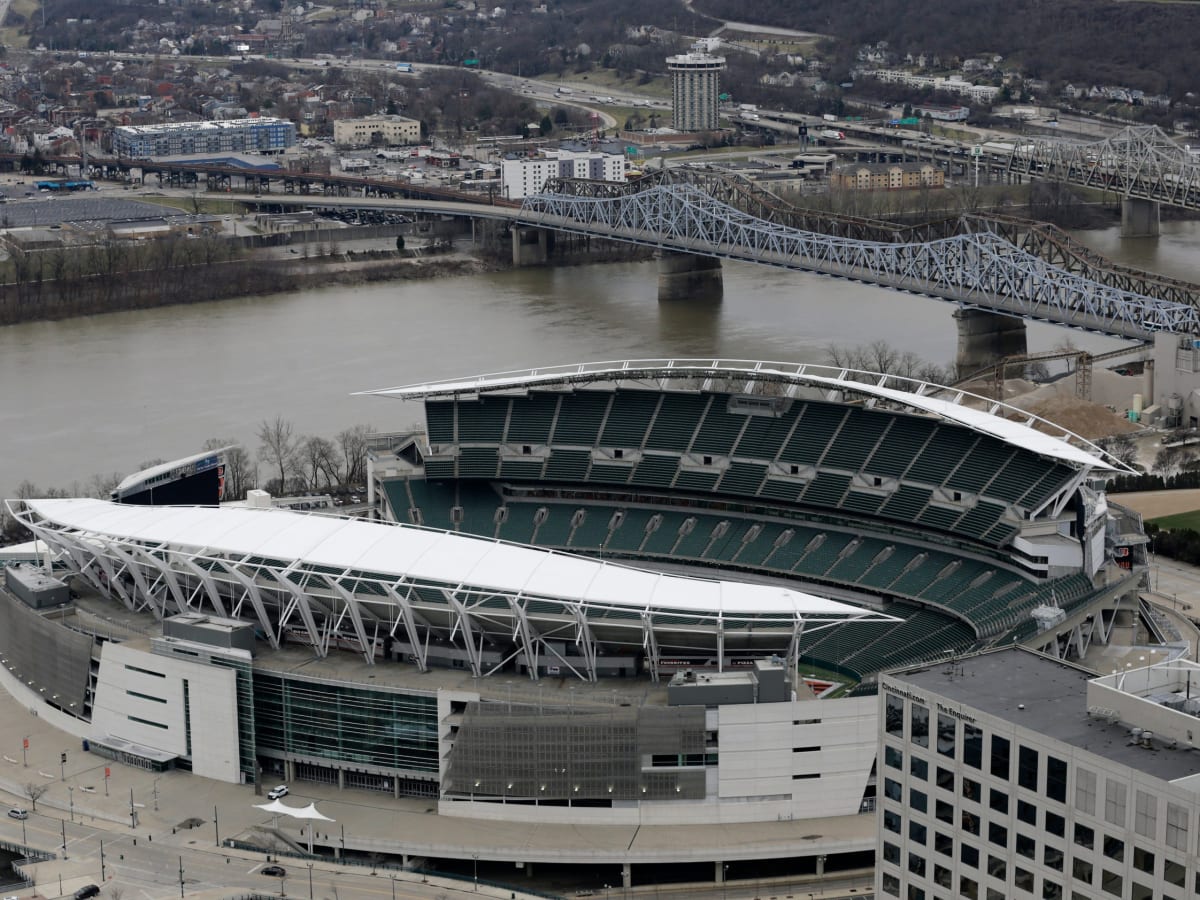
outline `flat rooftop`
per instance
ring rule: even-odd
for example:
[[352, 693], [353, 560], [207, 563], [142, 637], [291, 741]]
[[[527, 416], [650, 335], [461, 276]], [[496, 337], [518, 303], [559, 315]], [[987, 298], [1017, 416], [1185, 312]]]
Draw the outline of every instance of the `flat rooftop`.
[[1200, 752], [1187, 749], [1144, 748], [1133, 743], [1128, 729], [1137, 723], [1108, 724], [1107, 720], [1087, 715], [1087, 686], [1096, 674], [1028, 649], [1015, 647], [962, 658], [949, 665], [937, 665], [893, 673], [885, 679], [911, 688], [915, 693], [928, 692], [972, 708], [1168, 782], [1200, 773]]

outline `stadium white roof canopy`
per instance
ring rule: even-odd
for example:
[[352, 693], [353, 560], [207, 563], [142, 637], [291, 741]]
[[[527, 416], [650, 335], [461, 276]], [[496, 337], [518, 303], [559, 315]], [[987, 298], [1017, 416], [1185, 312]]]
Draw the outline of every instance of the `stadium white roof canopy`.
[[169, 473], [181, 468], [189, 466], [212, 457], [217, 457], [222, 453], [233, 448], [233, 444], [216, 449], [208, 450], [179, 459], [157, 464], [126, 476], [114, 489], [116, 493], [120, 494], [145, 483], [150, 479], [159, 475]]
[[836, 392], [849, 392], [891, 402], [950, 421], [1053, 459], [1081, 467], [1109, 470], [1127, 469], [1091, 442], [1023, 409], [954, 388], [897, 376], [818, 365], [736, 360], [671, 360], [659, 359], [586, 363], [499, 373], [474, 377], [360, 392], [403, 399], [420, 399], [591, 382], [699, 380], [737, 381], [744, 378], [747, 392], [753, 382], [781, 382], [791, 386], [786, 395], [793, 395], [798, 388], [807, 387]]
[[891, 622], [893, 618], [870, 610], [777, 586], [705, 579], [662, 573], [515, 544], [406, 525], [271, 509], [200, 507], [156, 507], [118, 504], [92, 499], [43, 499], [22, 501], [24, 505], [59, 528], [153, 547], [163, 545], [198, 556], [255, 557], [364, 573], [368, 578], [389, 577], [454, 585], [501, 594], [552, 598], [575, 604], [645, 611], [683, 611], [714, 615], [765, 615], [823, 621], [859, 618]]

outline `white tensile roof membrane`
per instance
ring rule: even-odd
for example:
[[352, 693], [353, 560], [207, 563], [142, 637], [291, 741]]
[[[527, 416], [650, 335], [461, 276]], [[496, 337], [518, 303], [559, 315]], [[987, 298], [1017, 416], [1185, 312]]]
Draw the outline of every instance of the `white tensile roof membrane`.
[[662, 573], [505, 542], [418, 527], [272, 509], [122, 505], [94, 499], [43, 499], [24, 501], [35, 513], [58, 525], [82, 532], [154, 545], [163, 544], [198, 556], [213, 555], [236, 559], [245, 556], [307, 563], [378, 576], [444, 583], [497, 593], [529, 595], [602, 606], [654, 611], [680, 610], [712, 614], [891, 619], [873, 611], [778, 586], [703, 579]]

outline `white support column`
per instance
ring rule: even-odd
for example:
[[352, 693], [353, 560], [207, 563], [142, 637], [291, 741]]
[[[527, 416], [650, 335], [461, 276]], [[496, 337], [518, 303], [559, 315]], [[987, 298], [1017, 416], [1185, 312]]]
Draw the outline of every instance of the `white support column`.
[[[292, 597], [292, 604], [298, 611], [310, 638], [313, 647], [320, 657], [325, 655], [321, 648], [320, 633], [315, 622], [307, 595], [293, 582], [287, 577], [287, 573], [268, 568], [267, 570], [278, 584]], [[287, 622], [288, 616], [286, 612], [281, 618], [280, 624], [281, 630]]]
[[[403, 596], [394, 587], [385, 585], [384, 590], [396, 606], [399, 621], [403, 624], [419, 670], [424, 673], [428, 671], [427, 656], [427, 648], [420, 640], [420, 636], [417, 630], [415, 616], [409, 600], [409, 590], [407, 587]], [[394, 627], [392, 633], [394, 637]]]
[[108, 593], [115, 592], [130, 610], [137, 611], [138, 607], [121, 582], [116, 571], [113, 567], [112, 562], [105, 554], [111, 548], [105, 543], [100, 551], [93, 550], [94, 557], [108, 578]]
[[535, 681], [537, 677], [536, 664], [538, 654], [534, 631], [530, 625], [521, 602], [521, 596], [517, 594], [506, 597], [514, 617], [514, 637], [518, 639], [525, 652], [527, 663], [531, 668], [532, 676]]
[[[131, 551], [136, 553], [144, 560], [146, 564], [160, 573], [160, 578], [170, 594], [175, 603], [176, 608], [179, 613], [187, 612], [187, 605], [175, 571], [166, 563], [144, 548], [138, 547], [131, 547]], [[165, 615], [166, 603], [162, 603]]]
[[598, 679], [598, 675], [596, 662], [597, 658], [596, 642], [583, 609], [579, 604], [572, 604], [572, 610], [576, 623], [576, 643], [582, 651], [589, 680], [595, 683]]
[[461, 627], [464, 641], [468, 654], [468, 658], [474, 676], [482, 677], [481, 649], [474, 643], [474, 629], [469, 612], [452, 590], [442, 589], [443, 594], [449, 604], [457, 614], [458, 623], [452, 631], [451, 636]]
[[657, 683], [660, 677], [659, 668], [659, 652], [651, 618], [649, 612], [643, 612], [641, 616], [643, 631], [643, 646], [649, 662], [651, 679]]
[[270, 645], [275, 649], [279, 649], [279, 640], [276, 631], [269, 618], [258, 587], [254, 580], [245, 575], [236, 569], [231, 560], [221, 560], [220, 564], [227, 573], [244, 588], [268, 638]]
[[[99, 564], [97, 560], [98, 554], [94, 548], [87, 548], [82, 546], [71, 537], [62, 533], [30, 527], [35, 535], [51, 546], [58, 545], [66, 552], [75, 563], [83, 577], [102, 593], [108, 593], [109, 589], [105, 586], [95, 573], [93, 562]], [[132, 606], [126, 601], [126, 605], [132, 610]]]
[[331, 588], [344, 602], [367, 663], [371, 666], [375, 664], [373, 643], [368, 638], [356, 599], [330, 575], [323, 575], [324, 580]]
[[108, 550], [123, 562], [125, 571], [128, 571], [134, 582], [137, 592], [154, 611], [157, 618], [162, 619], [166, 614], [166, 604], [160, 598], [155, 596], [144, 576], [137, 561], [131, 553], [113, 543], [107, 543]]
[[723, 615], [718, 612], [717, 625], [717, 652], [718, 672], [724, 672], [724, 658], [725, 652], [724, 648], [725, 634]]
[[180, 558], [181, 564], [195, 575], [203, 587], [211, 604], [221, 617], [226, 618], [230, 617], [215, 580], [209, 571], [201, 567], [193, 559]]
[[797, 616], [793, 625], [793, 632], [789, 644], [786, 661], [789, 671], [789, 679], [794, 680], [798, 671], [799, 653], [799, 649], [800, 641], [804, 633], [805, 625], [805, 620], [801, 617]]

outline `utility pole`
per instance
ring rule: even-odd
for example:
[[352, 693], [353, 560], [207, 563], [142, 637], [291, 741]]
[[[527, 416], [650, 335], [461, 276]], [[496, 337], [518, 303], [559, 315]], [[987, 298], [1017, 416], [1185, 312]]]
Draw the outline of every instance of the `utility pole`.
[[100, 851], [101, 879], [102, 884], [105, 880], [105, 860], [103, 844], [102, 838], [99, 843]]
[[62, 839], [63, 859], [68, 860], [67, 847], [67, 841], [65, 831], [65, 819], [60, 819], [61, 831]]
[[214, 805], [214, 837], [216, 846], [220, 847], [218, 811], [217, 806]]
[[180, 895], [181, 900], [184, 900], [184, 872], [182, 862], [182, 857], [180, 855], [179, 860]]

